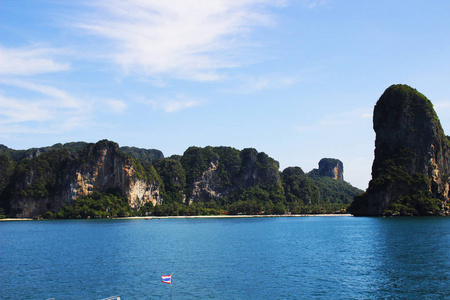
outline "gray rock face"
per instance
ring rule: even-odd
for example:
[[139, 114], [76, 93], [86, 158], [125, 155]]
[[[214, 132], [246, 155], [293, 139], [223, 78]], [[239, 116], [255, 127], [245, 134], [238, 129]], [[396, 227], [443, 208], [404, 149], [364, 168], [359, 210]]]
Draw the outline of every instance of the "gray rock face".
[[324, 158], [319, 161], [319, 169], [315, 169], [311, 170], [308, 174], [308, 176], [313, 177], [329, 177], [334, 179], [337, 180], [343, 181], [344, 179], [344, 169], [343, 164], [340, 160], [332, 158]]
[[426, 97], [407, 85], [393, 85], [386, 90], [378, 101], [374, 109], [373, 124], [376, 135], [375, 148], [375, 157], [372, 168], [372, 179], [365, 194], [356, 197], [350, 209], [351, 213], [355, 215], [371, 215], [375, 216], [389, 213], [421, 215], [438, 214], [446, 213], [449, 193], [450, 149], [448, 140], [444, 133], [432, 104]]
[[343, 168], [343, 164], [340, 160], [328, 158], [324, 158], [320, 160], [319, 165], [319, 172], [321, 176], [325, 176], [330, 177], [336, 180], [344, 180], [343, 173], [344, 172]]
[[[145, 180], [137, 176], [135, 166], [130, 158], [120, 151], [117, 144], [109, 141], [101, 141], [96, 144], [88, 144], [79, 156], [63, 156], [54, 160], [56, 164], [43, 171], [41, 164], [30, 162], [29, 166], [23, 171], [21, 176], [15, 181], [15, 189], [9, 202], [11, 210], [16, 217], [33, 217], [50, 210], [55, 211], [65, 204], [71, 204], [77, 197], [91, 194], [95, 191], [102, 192], [113, 190], [118, 191], [127, 198], [131, 208], [139, 208], [147, 202], [160, 203], [161, 199], [158, 182]], [[45, 188], [53, 192], [43, 194], [30, 192], [39, 181], [43, 181], [45, 177], [54, 178], [53, 188]], [[53, 156], [53, 152], [46, 154]], [[37, 157], [33, 159], [41, 159]]]
[[[187, 176], [192, 177], [191, 184], [192, 191], [190, 196], [185, 199], [191, 204], [196, 201], [206, 202], [212, 200], [218, 200], [227, 197], [240, 190], [244, 190], [254, 186], [273, 186], [281, 189], [281, 178], [278, 169], [279, 167], [277, 162], [266, 154], [251, 148], [245, 149], [241, 151], [228, 147], [209, 147], [205, 148], [191, 148], [186, 151], [185, 156], [189, 151], [191, 156], [193, 151], [198, 153], [211, 152], [210, 158], [204, 161], [205, 167], [198, 176]], [[203, 153], [202, 157], [209, 157]], [[186, 165], [185, 169], [190, 169]], [[201, 156], [197, 153], [196, 156]]]

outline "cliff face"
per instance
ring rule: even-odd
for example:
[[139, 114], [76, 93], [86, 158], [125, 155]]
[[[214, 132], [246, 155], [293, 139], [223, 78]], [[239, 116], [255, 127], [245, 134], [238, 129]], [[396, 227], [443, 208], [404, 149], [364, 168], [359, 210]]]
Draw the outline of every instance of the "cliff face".
[[340, 160], [331, 158], [324, 158], [319, 161], [319, 169], [315, 169], [308, 173], [309, 176], [322, 176], [329, 177], [333, 179], [343, 181], [344, 179], [343, 175], [344, 171], [343, 163]]
[[450, 164], [450, 146], [431, 103], [426, 97], [410, 87], [405, 85], [393, 85], [386, 90], [378, 101], [374, 109], [373, 124], [376, 135], [375, 148], [375, 157], [372, 168], [372, 179], [365, 194], [356, 197], [350, 209], [351, 213], [355, 215], [374, 215], [391, 214], [416, 215], [448, 214], [448, 203]]
[[70, 199], [72, 200], [81, 195], [87, 195], [92, 191], [104, 192], [111, 190], [117, 190], [127, 197], [129, 203], [132, 208], [138, 208], [149, 201], [155, 204], [160, 202], [159, 187], [158, 181], [147, 182], [136, 174], [135, 163], [131, 158], [123, 154], [116, 143], [110, 142], [100, 142], [87, 148], [83, 154], [93, 158], [77, 168], [75, 172], [75, 179], [70, 183], [71, 191]]
[[320, 160], [319, 165], [319, 169], [314, 169], [306, 174], [298, 167], [289, 167], [282, 171], [282, 179], [287, 201], [292, 202], [298, 202], [304, 205], [313, 205], [322, 202], [326, 202], [330, 203], [340, 202], [344, 204], [349, 204], [352, 200], [354, 196], [360, 194], [362, 191], [352, 186], [343, 180], [343, 163], [337, 159], [325, 158]]
[[101, 192], [118, 191], [127, 198], [131, 208], [139, 208], [147, 202], [161, 203], [158, 181], [141, 178], [136, 170], [136, 164], [131, 158], [120, 151], [116, 143], [105, 141], [101, 141], [96, 144], [88, 144], [83, 150], [75, 155], [71, 154], [64, 150], [49, 152], [22, 163], [13, 180], [13, 187], [10, 192], [9, 206], [11, 214], [17, 217], [33, 217], [47, 211], [56, 211], [63, 205], [72, 203], [77, 197], [87, 195], [95, 191]]
[[[267, 187], [273, 187], [281, 189], [281, 180], [278, 170], [279, 167], [277, 162], [264, 153], [259, 153], [254, 149], [249, 148], [241, 151], [228, 147], [209, 147], [203, 148], [191, 147], [185, 153], [181, 161], [186, 171], [187, 182], [190, 186], [186, 200], [190, 204], [196, 201], [206, 202], [212, 200], [220, 200], [240, 191], [256, 186]], [[195, 162], [195, 166], [191, 165]], [[197, 166], [201, 166], [198, 170]]]
[[343, 174], [344, 170], [343, 169], [343, 164], [340, 160], [334, 159], [325, 158], [319, 161], [319, 171], [322, 176], [325, 176], [330, 177], [336, 180], [344, 180]]

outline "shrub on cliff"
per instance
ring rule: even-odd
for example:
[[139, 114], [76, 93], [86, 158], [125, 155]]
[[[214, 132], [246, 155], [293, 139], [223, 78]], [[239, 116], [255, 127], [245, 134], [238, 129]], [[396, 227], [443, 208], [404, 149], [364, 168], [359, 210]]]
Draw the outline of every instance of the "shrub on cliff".
[[68, 150], [53, 150], [55, 151], [45, 153], [32, 159], [24, 159], [18, 162], [14, 170], [13, 181], [23, 183], [23, 185], [16, 185], [14, 190], [12, 191], [13, 195], [21, 197], [29, 197], [44, 198], [53, 196], [56, 191], [57, 183], [60, 177], [69, 154]]
[[94, 192], [92, 194], [78, 197], [71, 205], [66, 205], [56, 212], [47, 212], [40, 215], [45, 219], [77, 219], [96, 218], [119, 217], [126, 217], [130, 216], [134, 213], [128, 203], [128, 200], [117, 192], [102, 193]]
[[164, 188], [162, 192], [162, 197], [166, 203], [177, 202], [182, 202], [184, 197], [184, 193], [183, 193], [186, 183], [186, 177], [184, 169], [179, 160], [169, 159], [161, 159], [154, 162], [154, 166], [157, 172], [160, 176], [163, 183]]

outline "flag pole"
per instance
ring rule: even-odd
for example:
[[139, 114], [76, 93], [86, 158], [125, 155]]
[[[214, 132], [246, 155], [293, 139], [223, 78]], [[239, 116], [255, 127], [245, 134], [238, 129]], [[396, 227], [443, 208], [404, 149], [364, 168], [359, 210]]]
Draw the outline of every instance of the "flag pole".
[[173, 288], [172, 290], [173, 281], [172, 274], [174, 273], [171, 273], [171, 285], [170, 283], [171, 287], [171, 300], [172, 300], [172, 292]]

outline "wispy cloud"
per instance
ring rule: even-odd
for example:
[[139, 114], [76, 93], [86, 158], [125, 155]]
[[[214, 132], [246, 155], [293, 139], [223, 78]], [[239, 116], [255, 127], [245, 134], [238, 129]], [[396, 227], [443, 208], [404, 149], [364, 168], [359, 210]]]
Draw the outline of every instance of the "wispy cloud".
[[5, 96], [2, 88], [3, 94], [0, 95], [0, 124], [8, 125], [13, 131], [22, 130], [22, 132], [33, 132], [41, 126], [41, 131], [59, 132], [77, 127], [82, 127], [86, 125], [86, 121], [91, 117], [91, 105], [87, 102], [72, 96], [63, 90], [49, 86], [35, 83], [20, 79], [0, 79], [0, 85], [4, 87], [13, 86], [31, 92], [30, 96], [26, 98], [20, 98], [16, 96]]
[[241, 77], [240, 80], [242, 82], [241, 86], [237, 88], [234, 92], [247, 94], [248, 93], [252, 93], [267, 90], [286, 88], [294, 85], [300, 81], [300, 77], [293, 75], [271, 74], [260, 75], [262, 76], [252, 77]]
[[274, 22], [265, 8], [283, 5], [287, 1], [277, 0], [217, 0], [213, 1], [197, 0], [186, 1], [182, 0], [163, 1], [157, 0], [102, 0], [92, 5], [96, 13], [88, 16], [83, 16], [83, 23], [74, 24], [75, 27], [83, 29], [92, 35], [104, 38], [113, 43], [114, 47], [108, 56], [123, 67], [128, 72], [133, 72], [152, 77], [163, 76], [200, 81], [220, 80], [222, 76], [217, 70], [239, 66], [243, 61], [238, 58], [238, 48], [244, 46], [250, 32], [258, 26], [269, 26]]
[[150, 106], [155, 110], [162, 110], [168, 113], [171, 113], [186, 109], [192, 108], [200, 105], [203, 102], [199, 99], [193, 98], [182, 95], [177, 95], [169, 98], [165, 97], [162, 97], [154, 99], [150, 99], [140, 100], [140, 102]]
[[0, 123], [18, 123], [30, 121], [45, 121], [51, 118], [51, 114], [44, 103], [40, 102], [19, 100], [17, 99], [1, 96], [0, 97], [0, 113], [3, 117]]
[[312, 9], [316, 7], [325, 5], [333, 1], [334, 0], [300, 0], [303, 5], [310, 9]]
[[111, 112], [118, 114], [122, 113], [127, 109], [128, 105], [122, 100], [109, 99], [104, 101], [105, 103], [109, 108]]
[[0, 46], [0, 75], [5, 76], [17, 75], [24, 76], [56, 72], [65, 71], [70, 68], [69, 64], [57, 62], [54, 58], [62, 51], [54, 48], [37, 47], [7, 48]]
[[28, 81], [21, 79], [10, 79], [0, 78], [0, 85], [5, 85], [17, 87], [23, 89], [30, 91], [35, 92], [40, 95], [52, 99], [58, 99], [58, 101], [54, 103], [55, 106], [69, 108], [79, 108], [81, 104], [82, 104], [80, 100], [75, 98], [71, 96], [66, 92], [60, 89], [50, 86], [46, 85], [38, 84]]
[[9, 134], [24, 133], [41, 133], [46, 134], [62, 132], [72, 128], [85, 126], [86, 122], [90, 117], [90, 104], [72, 95], [64, 90], [48, 84], [38, 83], [37, 76], [70, 70], [70, 64], [57, 61], [57, 57], [62, 57], [68, 53], [60, 49], [36, 46], [25, 47], [7, 48], [0, 45], [0, 126], [4, 136]]
[[344, 126], [349, 126], [353, 128], [362, 122], [366, 123], [370, 119], [372, 118], [372, 113], [370, 113], [365, 109], [355, 109], [357, 110], [329, 113], [319, 119], [314, 123], [306, 125], [295, 126], [294, 130], [299, 133], [311, 132], [324, 130], [329, 131], [338, 130]]

